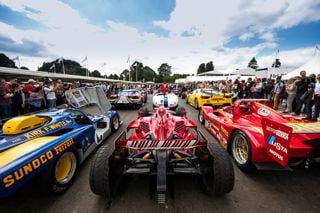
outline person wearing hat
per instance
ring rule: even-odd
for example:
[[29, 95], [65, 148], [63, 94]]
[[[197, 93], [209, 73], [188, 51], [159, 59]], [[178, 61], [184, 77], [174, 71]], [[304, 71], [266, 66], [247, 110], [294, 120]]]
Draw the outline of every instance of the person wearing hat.
[[35, 83], [36, 81], [32, 79], [30, 79], [29, 78], [28, 83], [25, 87], [25, 91], [27, 96], [27, 99], [34, 90], [35, 88]]
[[46, 98], [49, 110], [50, 109], [56, 107], [56, 100], [57, 100], [55, 92], [56, 88], [53, 87], [52, 82], [48, 81], [45, 81], [44, 84], [44, 91]]

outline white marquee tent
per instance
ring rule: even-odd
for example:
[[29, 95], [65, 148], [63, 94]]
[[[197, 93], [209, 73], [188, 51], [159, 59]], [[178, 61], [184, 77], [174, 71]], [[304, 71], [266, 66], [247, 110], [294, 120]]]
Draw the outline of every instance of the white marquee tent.
[[288, 79], [296, 76], [300, 76], [300, 72], [303, 70], [305, 70], [307, 74], [307, 76], [311, 74], [320, 74], [320, 51], [317, 47], [315, 55], [308, 61], [304, 64], [298, 68], [294, 70], [283, 76], [283, 79]]

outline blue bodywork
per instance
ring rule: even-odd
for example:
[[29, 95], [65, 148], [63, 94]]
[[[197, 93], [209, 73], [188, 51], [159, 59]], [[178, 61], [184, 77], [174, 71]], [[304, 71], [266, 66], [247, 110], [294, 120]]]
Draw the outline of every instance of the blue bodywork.
[[[36, 139], [42, 137], [51, 136], [48, 141], [39, 146], [35, 149], [31, 151], [18, 156], [14, 156], [14, 160], [7, 160], [7, 164], [0, 165], [0, 197], [8, 196], [21, 187], [33, 177], [38, 174], [58, 159], [66, 151], [71, 150], [76, 154], [78, 162], [81, 163], [111, 132], [112, 119], [116, 116], [120, 118], [118, 113], [114, 111], [108, 111], [106, 115], [97, 115], [95, 116], [87, 114], [78, 109], [58, 109], [34, 114], [32, 115], [49, 118], [50, 121], [42, 126], [27, 132], [11, 136], [3, 135], [1, 130], [0, 141], [0, 161], [4, 162], [4, 155], [10, 156], [7, 152], [22, 144], [23, 145]], [[98, 122], [105, 122], [104, 127], [98, 127]], [[99, 129], [101, 135], [97, 135], [97, 128]], [[101, 140], [96, 139], [101, 138]]]

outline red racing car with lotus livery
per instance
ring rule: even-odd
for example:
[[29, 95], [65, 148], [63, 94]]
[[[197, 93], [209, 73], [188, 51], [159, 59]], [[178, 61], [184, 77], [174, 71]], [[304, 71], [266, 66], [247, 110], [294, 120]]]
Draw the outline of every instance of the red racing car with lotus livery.
[[105, 197], [110, 201], [117, 189], [123, 176], [130, 177], [134, 175], [149, 175], [154, 190], [150, 190], [156, 193], [158, 202], [161, 204], [166, 203], [166, 196], [168, 189], [166, 180], [177, 174], [186, 174], [199, 177], [201, 184], [206, 192], [214, 194], [224, 194], [229, 192], [233, 189], [234, 183], [234, 173], [232, 163], [228, 155], [217, 142], [208, 142], [202, 134], [198, 131], [195, 123], [186, 117], [186, 112], [184, 108], [178, 107], [175, 112], [165, 109], [162, 105], [158, 108], [150, 112], [145, 108], [139, 112], [138, 118], [132, 121], [128, 124], [127, 131], [122, 133], [113, 143], [108, 143], [100, 148], [96, 154], [91, 166], [90, 179], [90, 186], [92, 191], [96, 194]]
[[274, 169], [285, 168], [290, 169], [290, 166], [304, 164], [306, 168], [312, 163], [320, 162], [320, 122], [311, 122], [289, 115], [284, 114], [277, 112], [271, 108], [272, 102], [265, 99], [242, 99], [236, 101], [232, 106], [228, 106], [221, 109], [214, 110], [210, 107], [203, 106], [198, 115], [199, 120], [205, 127], [219, 142], [225, 149], [229, 151], [238, 167], [244, 171], [249, 172], [253, 169]]

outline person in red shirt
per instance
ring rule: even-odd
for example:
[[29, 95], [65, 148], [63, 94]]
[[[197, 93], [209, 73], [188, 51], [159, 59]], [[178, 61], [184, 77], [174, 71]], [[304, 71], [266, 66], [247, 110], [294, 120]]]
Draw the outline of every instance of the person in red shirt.
[[34, 85], [36, 81], [32, 79], [30, 79], [29, 78], [28, 83], [25, 87], [25, 91], [27, 96], [29, 97], [30, 94], [34, 91], [35, 87]]

